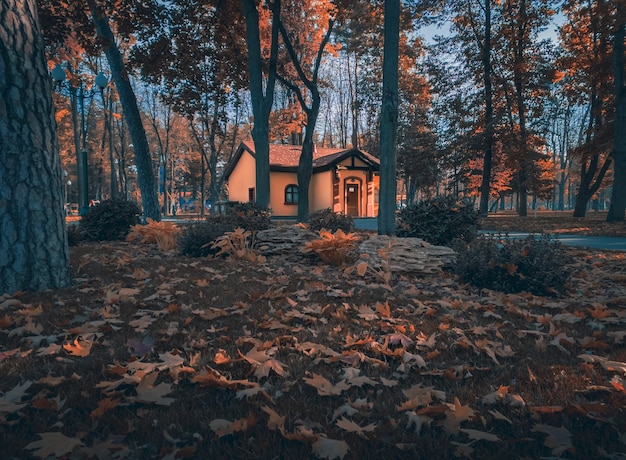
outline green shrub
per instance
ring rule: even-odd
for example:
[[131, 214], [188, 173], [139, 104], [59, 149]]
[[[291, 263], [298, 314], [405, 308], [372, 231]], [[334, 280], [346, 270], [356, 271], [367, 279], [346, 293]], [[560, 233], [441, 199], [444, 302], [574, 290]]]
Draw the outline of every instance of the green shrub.
[[460, 276], [462, 280], [475, 286], [509, 293], [528, 292], [538, 295], [551, 295], [564, 292], [566, 283], [571, 275], [572, 258], [565, 252], [561, 244], [550, 235], [531, 235], [524, 239], [512, 239], [507, 236], [493, 235], [479, 237], [468, 243], [458, 242], [455, 247], [458, 256], [453, 271]]
[[[268, 229], [272, 226], [270, 209], [263, 207], [251, 202], [245, 203], [234, 203], [229, 209], [225, 217], [231, 221], [234, 226], [233, 230], [238, 227], [254, 232]], [[208, 218], [211, 219], [212, 215]]]
[[306, 222], [312, 231], [319, 231], [323, 229], [329, 230], [333, 233], [340, 229], [345, 233], [349, 233], [353, 231], [355, 226], [352, 217], [344, 214], [334, 212], [329, 208], [319, 210], [311, 214], [307, 217]]
[[232, 221], [226, 216], [210, 216], [207, 220], [189, 225], [185, 226], [178, 241], [178, 246], [182, 254], [193, 257], [205, 257], [211, 254], [217, 254], [218, 249], [211, 249], [211, 243], [227, 232], [232, 232], [235, 228]]
[[397, 222], [397, 237], [415, 237], [423, 239], [431, 244], [451, 246], [455, 239], [461, 239], [465, 241], [470, 241], [477, 236], [479, 215], [472, 203], [466, 201], [462, 202], [457, 201], [452, 197], [438, 197], [410, 205], [399, 212]]
[[220, 249], [212, 249], [210, 245], [227, 232], [233, 232], [237, 227], [254, 232], [267, 229], [271, 227], [270, 211], [253, 203], [236, 203], [231, 206], [225, 215], [209, 215], [205, 221], [192, 224], [184, 228], [178, 242], [181, 253], [193, 257], [203, 257], [217, 253]]
[[141, 211], [138, 205], [134, 202], [122, 200], [106, 200], [89, 209], [88, 213], [82, 216], [79, 225], [80, 231], [86, 240], [99, 241], [124, 240], [130, 231], [131, 226], [138, 224]]

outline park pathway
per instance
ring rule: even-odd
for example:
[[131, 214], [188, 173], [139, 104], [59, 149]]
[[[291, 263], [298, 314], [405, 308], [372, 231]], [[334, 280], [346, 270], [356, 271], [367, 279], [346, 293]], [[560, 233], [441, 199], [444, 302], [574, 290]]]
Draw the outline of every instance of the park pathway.
[[[618, 237], [610, 237], [592, 236], [569, 234], [555, 234], [556, 239], [564, 245], [597, 249], [620, 251], [626, 252], [626, 238]], [[373, 218], [359, 218], [354, 219], [356, 229], [377, 231], [377, 219]], [[530, 233], [516, 232], [508, 232], [510, 238], [526, 238]], [[495, 234], [495, 231], [484, 231], [483, 234]]]

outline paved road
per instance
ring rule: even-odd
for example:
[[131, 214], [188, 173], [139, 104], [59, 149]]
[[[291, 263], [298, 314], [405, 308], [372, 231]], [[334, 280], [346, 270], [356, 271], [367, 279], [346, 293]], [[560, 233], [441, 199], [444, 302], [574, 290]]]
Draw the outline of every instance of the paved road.
[[[592, 236], [568, 234], [563, 234], [559, 235], [555, 235], [557, 240], [565, 245], [609, 250], [622, 251], [626, 252], [626, 238], [618, 237], [608, 237]], [[528, 233], [516, 232], [509, 232], [508, 235], [512, 238], [524, 238], [528, 236]], [[492, 234], [497, 232], [489, 231], [485, 231], [484, 233]]]
[[[614, 237], [602, 237], [578, 235], [556, 235], [557, 240], [565, 245], [609, 250], [622, 251], [626, 252], [626, 238]], [[355, 228], [363, 230], [377, 230], [377, 219], [373, 218], [358, 218], [354, 220], [355, 222]], [[514, 238], [524, 238], [528, 236], [528, 233], [516, 232], [509, 232], [509, 237]], [[486, 231], [483, 233], [497, 233], [492, 231]]]

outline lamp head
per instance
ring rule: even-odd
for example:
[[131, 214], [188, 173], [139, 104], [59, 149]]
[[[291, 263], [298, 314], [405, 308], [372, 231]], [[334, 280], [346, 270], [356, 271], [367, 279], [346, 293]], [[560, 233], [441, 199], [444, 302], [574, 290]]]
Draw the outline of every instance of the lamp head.
[[104, 74], [103, 72], [99, 72], [95, 79], [95, 84], [102, 90], [106, 87], [108, 83], [108, 79]]
[[61, 66], [60, 64], [57, 64], [51, 72], [52, 77], [55, 81], [60, 82], [64, 81], [66, 79], [66, 75], [65, 71]]

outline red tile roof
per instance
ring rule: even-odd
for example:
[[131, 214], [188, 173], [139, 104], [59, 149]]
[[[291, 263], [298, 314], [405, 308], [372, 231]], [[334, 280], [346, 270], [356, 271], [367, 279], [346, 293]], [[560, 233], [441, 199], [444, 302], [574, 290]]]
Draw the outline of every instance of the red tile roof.
[[[290, 145], [270, 144], [270, 165], [274, 167], [282, 167], [286, 168], [298, 166], [299, 158], [301, 153], [302, 147], [297, 145]], [[313, 155], [313, 167], [319, 167], [328, 165], [339, 159], [343, 155], [356, 149], [343, 149], [321, 148], [316, 148]], [[358, 150], [361, 155], [372, 163], [378, 165], [380, 161], [375, 157], [365, 152]], [[254, 153], [254, 145], [253, 141], [249, 140], [243, 142], [246, 148], [249, 152]]]

